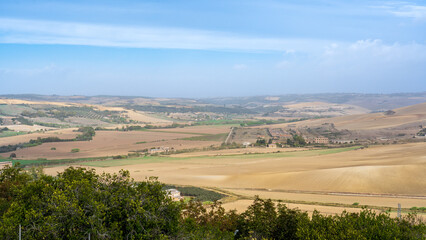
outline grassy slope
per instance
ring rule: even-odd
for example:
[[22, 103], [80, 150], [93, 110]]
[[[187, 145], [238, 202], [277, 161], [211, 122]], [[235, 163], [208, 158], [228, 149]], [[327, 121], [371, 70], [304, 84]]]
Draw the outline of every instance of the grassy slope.
[[20, 135], [27, 134], [26, 132], [22, 132], [10, 131], [5, 131], [0, 133], [0, 138], [14, 136]]

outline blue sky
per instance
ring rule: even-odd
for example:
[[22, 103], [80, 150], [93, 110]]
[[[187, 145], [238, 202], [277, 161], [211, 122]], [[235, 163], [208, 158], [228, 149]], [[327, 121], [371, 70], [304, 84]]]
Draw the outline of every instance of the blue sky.
[[12, 0], [1, 0], [0, 5], [0, 94], [32, 93], [70, 95], [124, 95], [162, 97], [197, 97], [272, 95], [299, 93], [350, 92], [371, 93], [415, 92], [426, 91], [426, 3], [422, 1], [273, 1], [237, 1], [233, 0], [215, 1], [107, 1], [76, 0], [72, 1]]

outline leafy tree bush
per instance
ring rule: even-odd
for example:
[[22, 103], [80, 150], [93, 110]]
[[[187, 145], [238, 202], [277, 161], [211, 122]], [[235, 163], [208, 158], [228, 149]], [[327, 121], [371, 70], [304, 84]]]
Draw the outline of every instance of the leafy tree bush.
[[303, 137], [296, 134], [295, 133], [292, 137], [292, 139], [287, 139], [287, 145], [291, 146], [292, 147], [298, 147], [305, 146], [306, 144], [306, 142], [304, 138]]
[[71, 167], [54, 176], [44, 175], [41, 168], [25, 171], [18, 166], [4, 168], [0, 173], [0, 239], [16, 239], [18, 235], [18, 225], [22, 225], [22, 239], [87, 239], [88, 235], [93, 239], [333, 239], [424, 239], [426, 232], [425, 223], [414, 215], [409, 215], [402, 218], [392, 218], [386, 213], [379, 213], [365, 209], [358, 213], [343, 212], [339, 215], [325, 216], [315, 211], [310, 219], [307, 213], [299, 210], [289, 209], [283, 204], [276, 205], [270, 200], [255, 199], [245, 212], [239, 214], [234, 211], [227, 211], [217, 202], [206, 207], [199, 201], [182, 202], [173, 202], [166, 194], [162, 185], [154, 177], [142, 182], [136, 182], [130, 178], [129, 172], [123, 170], [116, 174], [96, 174], [95, 170]]
[[258, 146], [266, 146], [266, 140], [262, 138], [258, 138], [256, 141], [255, 145]]
[[17, 225], [22, 224], [22, 239], [86, 239], [90, 232], [92, 239], [152, 239], [164, 235], [173, 236], [177, 233], [180, 216], [180, 207], [166, 196], [161, 184], [154, 179], [150, 179], [144, 182], [134, 182], [130, 177], [128, 171], [121, 171], [117, 174], [112, 175], [108, 174], [97, 175], [94, 170], [87, 170], [83, 168], [69, 168], [55, 177], [39, 174], [34, 177], [18, 168], [9, 168], [0, 174], [0, 209], [1, 213], [0, 234], [0, 239], [17, 239]]
[[93, 139], [93, 136], [95, 136], [95, 129], [91, 127], [82, 127], [77, 130], [77, 131], [83, 133], [80, 135], [76, 136], [75, 140], [78, 141], [89, 141]]

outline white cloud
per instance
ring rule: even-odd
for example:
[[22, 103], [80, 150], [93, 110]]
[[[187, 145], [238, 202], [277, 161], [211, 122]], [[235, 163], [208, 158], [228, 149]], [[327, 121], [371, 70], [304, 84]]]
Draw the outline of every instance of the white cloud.
[[227, 33], [187, 29], [167, 28], [135, 27], [111, 25], [101, 25], [70, 22], [44, 21], [4, 18], [0, 18], [0, 43], [7, 43], [34, 44], [54, 44], [77, 45], [116, 47], [149, 48], [185, 49], [218, 50], [255, 51], [282, 51], [286, 52], [303, 51], [308, 51], [318, 49], [327, 44], [327, 40], [264, 38], [239, 36]]
[[406, 17], [418, 19], [426, 19], [426, 6], [419, 6], [411, 5], [407, 5], [401, 8], [396, 11], [390, 11], [395, 15], [401, 17]]
[[47, 65], [35, 68], [26, 68], [16, 69], [6, 68], [0, 69], [0, 74], [4, 74], [4, 75], [8, 74], [18, 76], [26, 76], [30, 77], [35, 76], [46, 74], [52, 74], [60, 72], [64, 72], [65, 69], [59, 67], [54, 64], [51, 64]]
[[381, 6], [374, 6], [374, 8], [377, 8], [382, 9], [391, 14], [398, 17], [412, 18], [418, 20], [426, 20], [426, 6], [419, 5], [415, 5], [405, 2], [387, 2], [385, 5]]

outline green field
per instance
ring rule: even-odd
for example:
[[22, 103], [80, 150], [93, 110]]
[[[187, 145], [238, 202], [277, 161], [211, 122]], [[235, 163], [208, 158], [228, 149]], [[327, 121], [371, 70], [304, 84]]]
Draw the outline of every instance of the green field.
[[149, 156], [134, 158], [124, 159], [108, 160], [100, 161], [82, 162], [81, 164], [86, 166], [101, 167], [108, 167], [141, 164], [154, 163], [158, 163], [174, 161], [178, 161], [195, 159], [200, 160], [214, 160], [219, 158], [242, 159], [264, 158], [305, 157], [338, 153], [358, 149], [361, 147], [353, 147], [332, 149], [310, 150], [303, 151], [268, 153], [233, 155], [209, 156], [180, 157], [164, 156]]
[[56, 165], [54, 166], [83, 162], [98, 161], [102, 161], [111, 157], [106, 157], [86, 158], [66, 159], [62, 159], [48, 160], [43, 158], [43, 159], [30, 160], [12, 159], [8, 158], [0, 157], [0, 162], [8, 161], [12, 161], [13, 165], [17, 164], [18, 162], [22, 167], [39, 166], [49, 166]]
[[180, 191], [182, 196], [188, 196], [196, 200], [200, 201], [204, 203], [212, 203], [225, 197], [227, 196], [214, 191], [213, 191], [205, 189], [199, 187], [187, 186], [186, 186], [165, 185], [164, 185], [163, 189], [169, 189], [173, 188], [178, 190], [179, 191]]
[[65, 159], [61, 159], [49, 160], [45, 159], [29, 160], [25, 160], [4, 158], [0, 158], [0, 161], [12, 161], [14, 165], [19, 162], [23, 167], [34, 166], [39, 166], [62, 165], [76, 163], [86, 166], [99, 167], [105, 167], [122, 166], [139, 164], [158, 163], [176, 161], [191, 160], [195, 159], [200, 160], [209, 160], [213, 161], [219, 158], [238, 159], [275, 158], [298, 157], [306, 157], [331, 154], [354, 150], [360, 148], [358, 145], [357, 147], [353, 147], [330, 149], [312, 150], [288, 152], [264, 153], [247, 154], [237, 155], [204, 156], [184, 157], [162, 156], [148, 156], [131, 158], [121, 159], [113, 159], [107, 156], [103, 157], [89, 158]]
[[221, 141], [221, 142], [225, 141], [226, 137], [227, 137], [228, 133], [223, 133], [219, 134], [215, 134], [199, 136], [190, 137], [186, 138], [182, 138], [182, 140], [200, 141]]
[[27, 106], [23, 105], [18, 105], [0, 104], [0, 113], [1, 113], [5, 114], [3, 115], [16, 116], [20, 114], [24, 111], [26, 110], [29, 111], [34, 111], [33, 109]]
[[14, 136], [20, 135], [27, 134], [26, 132], [22, 132], [10, 131], [2, 131], [4, 132], [0, 132], [0, 138]]
[[165, 131], [153, 129], [146, 129], [142, 130], [139, 131], [143, 131], [158, 132], [166, 133], [170, 133], [183, 134], [195, 135], [199, 135], [208, 136], [213, 134], [204, 133], [190, 132], [184, 132], [169, 130], [171, 131], [167, 130]]

